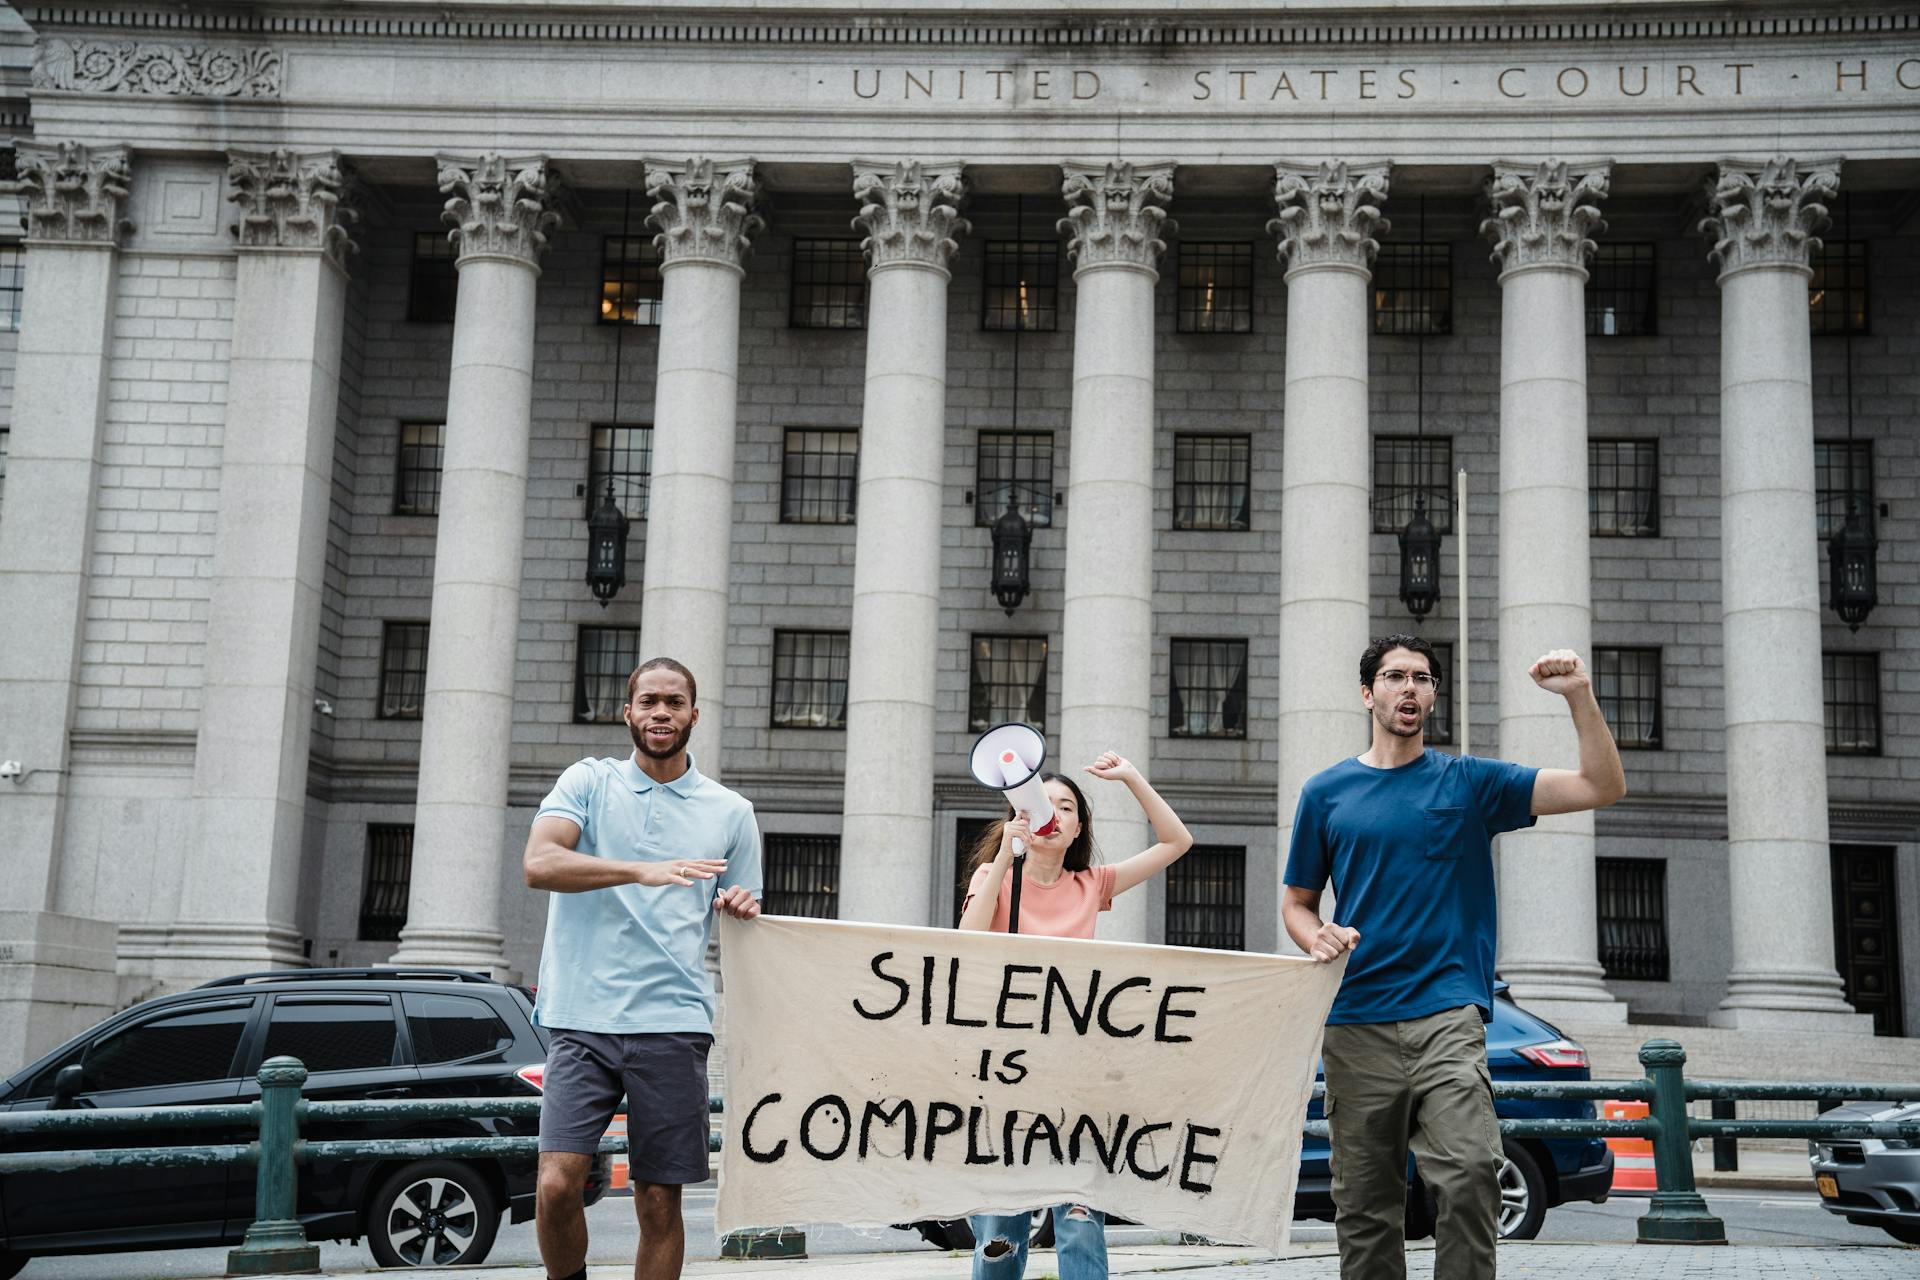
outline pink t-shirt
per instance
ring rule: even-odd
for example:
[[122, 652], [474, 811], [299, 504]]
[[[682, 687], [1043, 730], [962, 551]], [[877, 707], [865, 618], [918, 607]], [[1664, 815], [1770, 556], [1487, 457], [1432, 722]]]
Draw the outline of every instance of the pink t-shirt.
[[[1050, 886], [1025, 877], [1021, 901], [1020, 933], [1039, 936], [1085, 938], [1094, 938], [1096, 914], [1111, 909], [1116, 872], [1112, 865], [1098, 865], [1086, 871], [1066, 871]], [[989, 930], [1007, 933], [1011, 907], [1012, 871], [1003, 877]], [[983, 886], [992, 868], [984, 865], [975, 870], [965, 899], [969, 904]]]

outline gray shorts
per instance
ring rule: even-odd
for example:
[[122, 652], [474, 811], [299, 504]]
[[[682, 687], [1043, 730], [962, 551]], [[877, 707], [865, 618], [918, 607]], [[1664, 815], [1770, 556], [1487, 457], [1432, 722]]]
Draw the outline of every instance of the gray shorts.
[[539, 1151], [594, 1153], [623, 1096], [627, 1101], [630, 1178], [636, 1183], [679, 1184], [703, 1182], [711, 1176], [708, 1145], [709, 1125], [707, 1060], [713, 1037], [702, 1033], [615, 1034], [556, 1029], [552, 1033], [545, 1070], [539, 1139]]

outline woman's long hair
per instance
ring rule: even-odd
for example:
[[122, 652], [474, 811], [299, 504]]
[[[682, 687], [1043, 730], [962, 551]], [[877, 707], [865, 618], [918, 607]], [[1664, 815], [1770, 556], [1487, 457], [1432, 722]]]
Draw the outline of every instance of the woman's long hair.
[[[1084, 794], [1075, 781], [1066, 775], [1048, 772], [1041, 775], [1042, 783], [1058, 781], [1063, 783], [1073, 795], [1078, 811], [1080, 830], [1065, 852], [1064, 869], [1069, 872], [1090, 870], [1099, 855], [1093, 838], [1093, 814]], [[980, 867], [991, 863], [997, 854], [1005, 825], [1014, 815], [1010, 808], [1005, 818], [989, 823], [973, 850], [967, 865], [968, 876]]]

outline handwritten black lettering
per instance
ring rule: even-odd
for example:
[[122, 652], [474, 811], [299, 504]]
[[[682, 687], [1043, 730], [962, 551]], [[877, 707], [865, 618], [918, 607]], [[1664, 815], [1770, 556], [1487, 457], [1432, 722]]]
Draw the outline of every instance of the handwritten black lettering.
[[936, 1100], [927, 1107], [927, 1127], [922, 1158], [930, 1164], [933, 1160], [937, 1140], [941, 1137], [959, 1132], [966, 1124], [966, 1113], [957, 1105]]
[[1153, 1182], [1164, 1180], [1171, 1171], [1171, 1163], [1156, 1170], [1143, 1168], [1139, 1162], [1139, 1150], [1143, 1141], [1149, 1140], [1149, 1135], [1157, 1131], [1171, 1131], [1172, 1124], [1158, 1123], [1143, 1126], [1136, 1131], [1127, 1145], [1126, 1165], [1135, 1175], [1143, 1180]]
[[869, 966], [876, 977], [898, 988], [898, 999], [891, 1007], [881, 1012], [872, 1012], [865, 1008], [857, 997], [852, 1003], [855, 1010], [864, 1018], [871, 1020], [884, 1020], [899, 1012], [910, 998], [911, 986], [907, 981], [886, 973], [881, 967], [883, 962], [892, 958], [895, 953], [888, 951], [873, 956]]
[[1182, 1035], [1170, 1035], [1166, 1029], [1169, 1017], [1195, 1018], [1198, 1012], [1193, 1009], [1181, 1009], [1172, 1007], [1172, 1001], [1175, 996], [1182, 993], [1205, 994], [1205, 987], [1170, 985], [1163, 992], [1156, 1020], [1155, 1041], [1163, 1043], [1190, 1043], [1193, 1037]]
[[1099, 1006], [1099, 1022], [1102, 1029], [1108, 1034], [1117, 1038], [1129, 1038], [1141, 1034], [1145, 1028], [1144, 1022], [1125, 1031], [1115, 1026], [1111, 1020], [1112, 1008], [1115, 999], [1130, 987], [1151, 987], [1151, 980], [1137, 976], [1122, 980], [1111, 988]]
[[995, 1017], [995, 1026], [1001, 1029], [1032, 1029], [1034, 1024], [1030, 1022], [1008, 1022], [1008, 1005], [1015, 1000], [1038, 1000], [1037, 994], [1032, 992], [1015, 992], [1013, 988], [1016, 974], [1042, 974], [1044, 970], [1042, 966], [1011, 964], [1004, 967], [1001, 989]]
[[859, 1158], [866, 1159], [870, 1153], [872, 1124], [877, 1120], [889, 1130], [904, 1116], [904, 1142], [901, 1153], [903, 1159], [911, 1161], [914, 1153], [917, 1118], [915, 1109], [910, 1100], [899, 1099], [890, 1111], [873, 1100], [866, 1101], [863, 1107], [860, 1129], [858, 1151]]
[[749, 1158], [758, 1163], [774, 1163], [782, 1157], [787, 1147], [786, 1139], [779, 1140], [770, 1150], [763, 1152], [755, 1149], [752, 1139], [753, 1126], [762, 1109], [781, 1100], [782, 1094], [775, 1092], [764, 1096], [750, 1111], [742, 1127], [742, 1149]]
[[1068, 1144], [1069, 1159], [1075, 1164], [1080, 1163], [1083, 1133], [1090, 1137], [1097, 1153], [1100, 1164], [1110, 1173], [1114, 1172], [1123, 1151], [1123, 1141], [1132, 1118], [1122, 1112], [1111, 1134], [1111, 1146], [1107, 1146], [1106, 1137], [1093, 1117], [1082, 1114], [1072, 1128]]
[[1209, 1194], [1212, 1189], [1211, 1174], [1207, 1182], [1200, 1182], [1192, 1176], [1195, 1166], [1202, 1164], [1218, 1166], [1218, 1157], [1201, 1153], [1196, 1149], [1196, 1137], [1201, 1134], [1216, 1138], [1221, 1136], [1222, 1130], [1213, 1127], [1189, 1124], [1183, 1144], [1178, 1185], [1182, 1190], [1200, 1194]]
[[[837, 1095], [824, 1095], [811, 1103], [803, 1114], [799, 1130], [799, 1139], [803, 1148], [815, 1158], [824, 1161], [835, 1160], [844, 1154], [853, 1136], [849, 1109], [844, 1099]], [[829, 1151], [817, 1145], [813, 1140], [812, 1132], [814, 1119], [823, 1110], [837, 1111], [840, 1134], [838, 1146]]]

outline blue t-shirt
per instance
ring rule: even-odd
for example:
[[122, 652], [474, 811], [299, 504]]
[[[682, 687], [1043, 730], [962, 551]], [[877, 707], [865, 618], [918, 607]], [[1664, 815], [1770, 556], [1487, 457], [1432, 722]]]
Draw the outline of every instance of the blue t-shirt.
[[704, 965], [718, 887], [744, 886], [757, 898], [761, 891], [761, 846], [751, 802], [689, 766], [679, 778], [662, 785], [651, 780], [631, 757], [584, 759], [566, 769], [537, 814], [565, 818], [581, 828], [576, 851], [599, 857], [633, 860], [727, 859], [728, 867], [717, 879], [657, 887], [627, 884], [583, 892], [552, 892], [539, 972], [535, 1017], [545, 1027], [620, 1034], [668, 1032], [712, 1033], [713, 997]]
[[1377, 769], [1348, 758], [1309, 779], [1299, 799], [1284, 882], [1292, 887], [1320, 890], [1331, 878], [1337, 922], [1361, 933], [1328, 1019], [1329, 1024], [1371, 1024], [1414, 1019], [1472, 1003], [1490, 1016], [1496, 949], [1497, 909], [1491, 850], [1494, 835], [1534, 824], [1530, 811], [1536, 769], [1504, 762], [1427, 750], [1419, 760], [1393, 769]]

